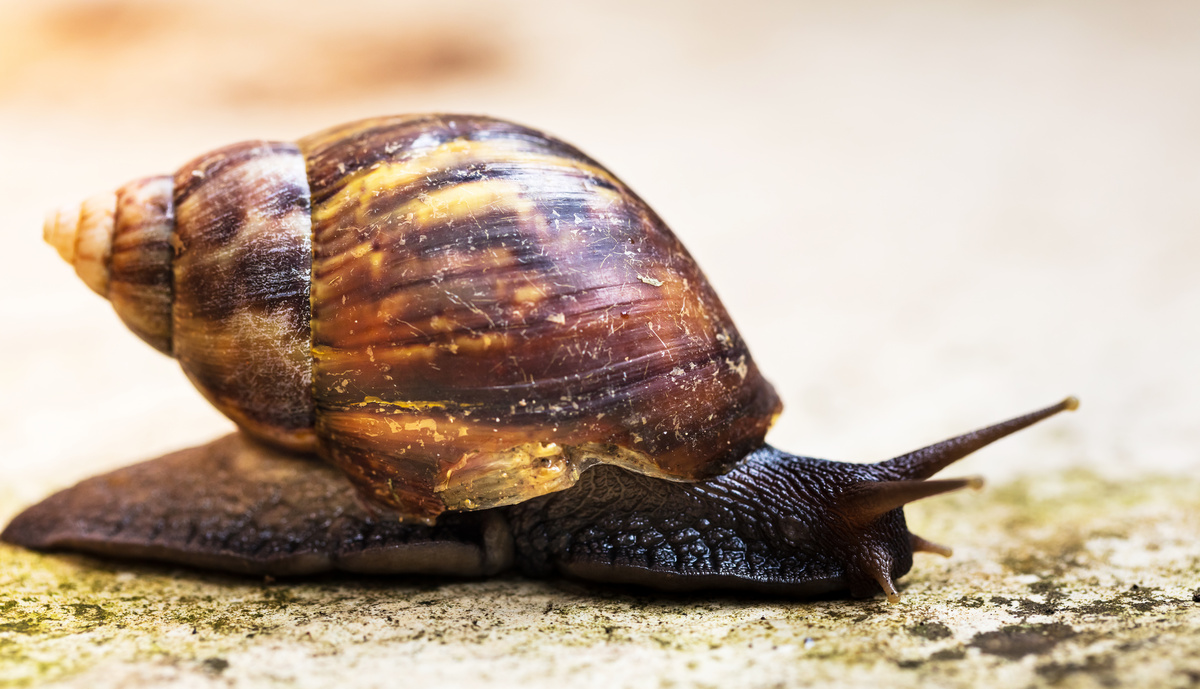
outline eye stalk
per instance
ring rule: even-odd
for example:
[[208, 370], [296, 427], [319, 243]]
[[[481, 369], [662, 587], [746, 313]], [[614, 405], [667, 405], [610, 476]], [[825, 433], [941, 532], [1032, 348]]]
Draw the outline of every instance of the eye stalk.
[[[877, 583], [892, 604], [900, 600], [892, 580], [896, 557], [875, 534], [882, 518], [909, 503], [925, 498], [969, 487], [978, 490], [984, 485], [981, 477], [933, 480], [926, 480], [950, 464], [987, 445], [1058, 413], [1078, 409], [1078, 398], [1069, 397], [1055, 405], [937, 443], [877, 464], [872, 467], [884, 477], [896, 477], [891, 480], [863, 481], [848, 485], [830, 506], [830, 512], [837, 517], [838, 530], [849, 546], [846, 555], [851, 580], [869, 579]], [[949, 557], [952, 552], [950, 548], [927, 540], [910, 532], [905, 528], [910, 552], [929, 552]]]
[[927, 479], [952, 463], [985, 446], [1063, 411], [1075, 411], [1080, 404], [1076, 397], [1070, 396], [1058, 403], [1034, 412], [955, 437], [882, 462], [877, 465], [895, 475], [897, 479], [920, 480]]
[[880, 481], [855, 484], [838, 499], [836, 510], [840, 512], [844, 520], [854, 526], [861, 527], [868, 525], [884, 514], [914, 501], [966, 488], [981, 489], [985, 483], [981, 477], [967, 477], [969, 478], [917, 481]]

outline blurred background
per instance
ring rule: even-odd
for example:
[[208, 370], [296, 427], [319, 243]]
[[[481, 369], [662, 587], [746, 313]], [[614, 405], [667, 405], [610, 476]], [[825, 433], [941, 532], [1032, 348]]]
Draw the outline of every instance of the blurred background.
[[9, 262], [0, 277], [3, 365], [0, 369], [0, 503], [6, 513], [97, 471], [209, 439], [232, 427], [193, 391], [175, 364], [137, 340], [40, 238], [44, 211], [147, 174], [168, 172], [207, 149], [249, 138], [291, 139], [342, 121], [387, 113], [429, 111], [486, 113], [538, 127], [576, 144], [620, 175], [666, 219], [703, 266], [787, 407], [769, 441], [796, 453], [869, 462], [1076, 394], [1083, 408], [972, 458], [961, 471], [998, 479], [1053, 468], [1087, 466], [1109, 474], [1200, 472], [1200, 4], [1192, 2], [1039, 1], [783, 2], [561, 2], [176, 2], [0, 1], [0, 232]]

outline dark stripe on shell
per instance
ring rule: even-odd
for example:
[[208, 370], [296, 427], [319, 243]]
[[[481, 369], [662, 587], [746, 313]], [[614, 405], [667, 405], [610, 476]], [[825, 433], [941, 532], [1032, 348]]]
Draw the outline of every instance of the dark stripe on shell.
[[172, 271], [173, 251], [171, 240], [174, 229], [173, 181], [169, 175], [137, 179], [118, 190], [109, 271], [108, 297], [118, 315], [131, 331], [163, 353], [170, 355], [172, 351]]
[[185, 165], [175, 176], [176, 238], [174, 330], [176, 334], [175, 354], [189, 377], [215, 405], [251, 434], [295, 450], [314, 450], [309, 313], [309, 286], [311, 270], [311, 221], [303, 157], [294, 144], [255, 141], [238, 144], [214, 151]]
[[481, 141], [506, 140], [530, 150], [545, 151], [564, 158], [578, 160], [598, 167], [597, 163], [571, 145], [528, 127], [488, 117], [433, 114], [419, 114], [370, 119], [331, 128], [301, 139], [298, 143], [307, 158], [313, 206], [324, 203], [349, 177], [380, 162], [404, 160], [434, 149], [452, 140]]

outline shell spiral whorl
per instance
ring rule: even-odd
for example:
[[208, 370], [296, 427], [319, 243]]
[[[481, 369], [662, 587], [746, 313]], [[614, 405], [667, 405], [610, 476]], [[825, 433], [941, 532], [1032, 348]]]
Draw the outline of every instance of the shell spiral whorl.
[[151, 177], [134, 181], [111, 193], [99, 194], [74, 207], [65, 207], [47, 215], [43, 230], [44, 239], [54, 247], [63, 259], [74, 266], [77, 274], [93, 291], [109, 300], [124, 323], [137, 335], [163, 353], [172, 354], [172, 269], [173, 251], [169, 243], [174, 231], [172, 187], [169, 177]]
[[431, 521], [439, 512], [500, 506], [568, 487], [594, 463], [614, 463], [646, 474], [684, 481], [715, 475], [759, 445], [780, 406], [718, 298], [684, 247], [646, 204], [607, 170], [566, 143], [512, 123], [474, 116], [420, 115], [364, 120], [288, 143], [256, 141], [226, 147], [194, 159], [172, 176], [133, 181], [115, 193], [47, 222], [46, 236], [93, 289], [110, 299], [126, 324], [155, 347], [176, 357], [197, 388], [244, 430], [277, 446], [318, 453], [347, 473], [366, 497], [410, 517]]
[[109, 284], [109, 267], [117, 201], [115, 193], [102, 193], [89, 198], [79, 205], [62, 207], [48, 214], [43, 227], [43, 238], [54, 247], [62, 258], [75, 267], [77, 275], [97, 294], [107, 297]]

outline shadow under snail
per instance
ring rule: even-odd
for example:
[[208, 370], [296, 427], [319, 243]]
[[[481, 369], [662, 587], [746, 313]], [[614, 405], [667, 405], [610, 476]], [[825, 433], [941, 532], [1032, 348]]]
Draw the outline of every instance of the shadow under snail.
[[205, 153], [172, 175], [141, 179], [47, 218], [45, 237], [138, 336], [178, 361], [191, 382], [242, 431], [210, 443], [87, 480], [24, 511], [0, 537], [21, 546], [158, 560], [245, 573], [296, 575], [328, 571], [486, 576], [514, 567], [531, 576], [562, 576], [675, 590], [728, 588], [801, 596], [840, 591], [899, 599], [893, 582], [911, 568], [913, 551], [950, 554], [950, 550], [908, 532], [901, 506], [914, 500], [980, 483], [979, 479], [927, 480], [950, 463], [999, 438], [1077, 404], [1075, 399], [879, 463], [864, 466], [794, 456], [764, 444], [764, 435], [782, 408], [714, 291], [678, 239], [642, 200], [599, 164], [562, 141], [519, 125], [479, 116], [419, 115], [370, 119], [333, 128], [292, 143], [252, 141]]

